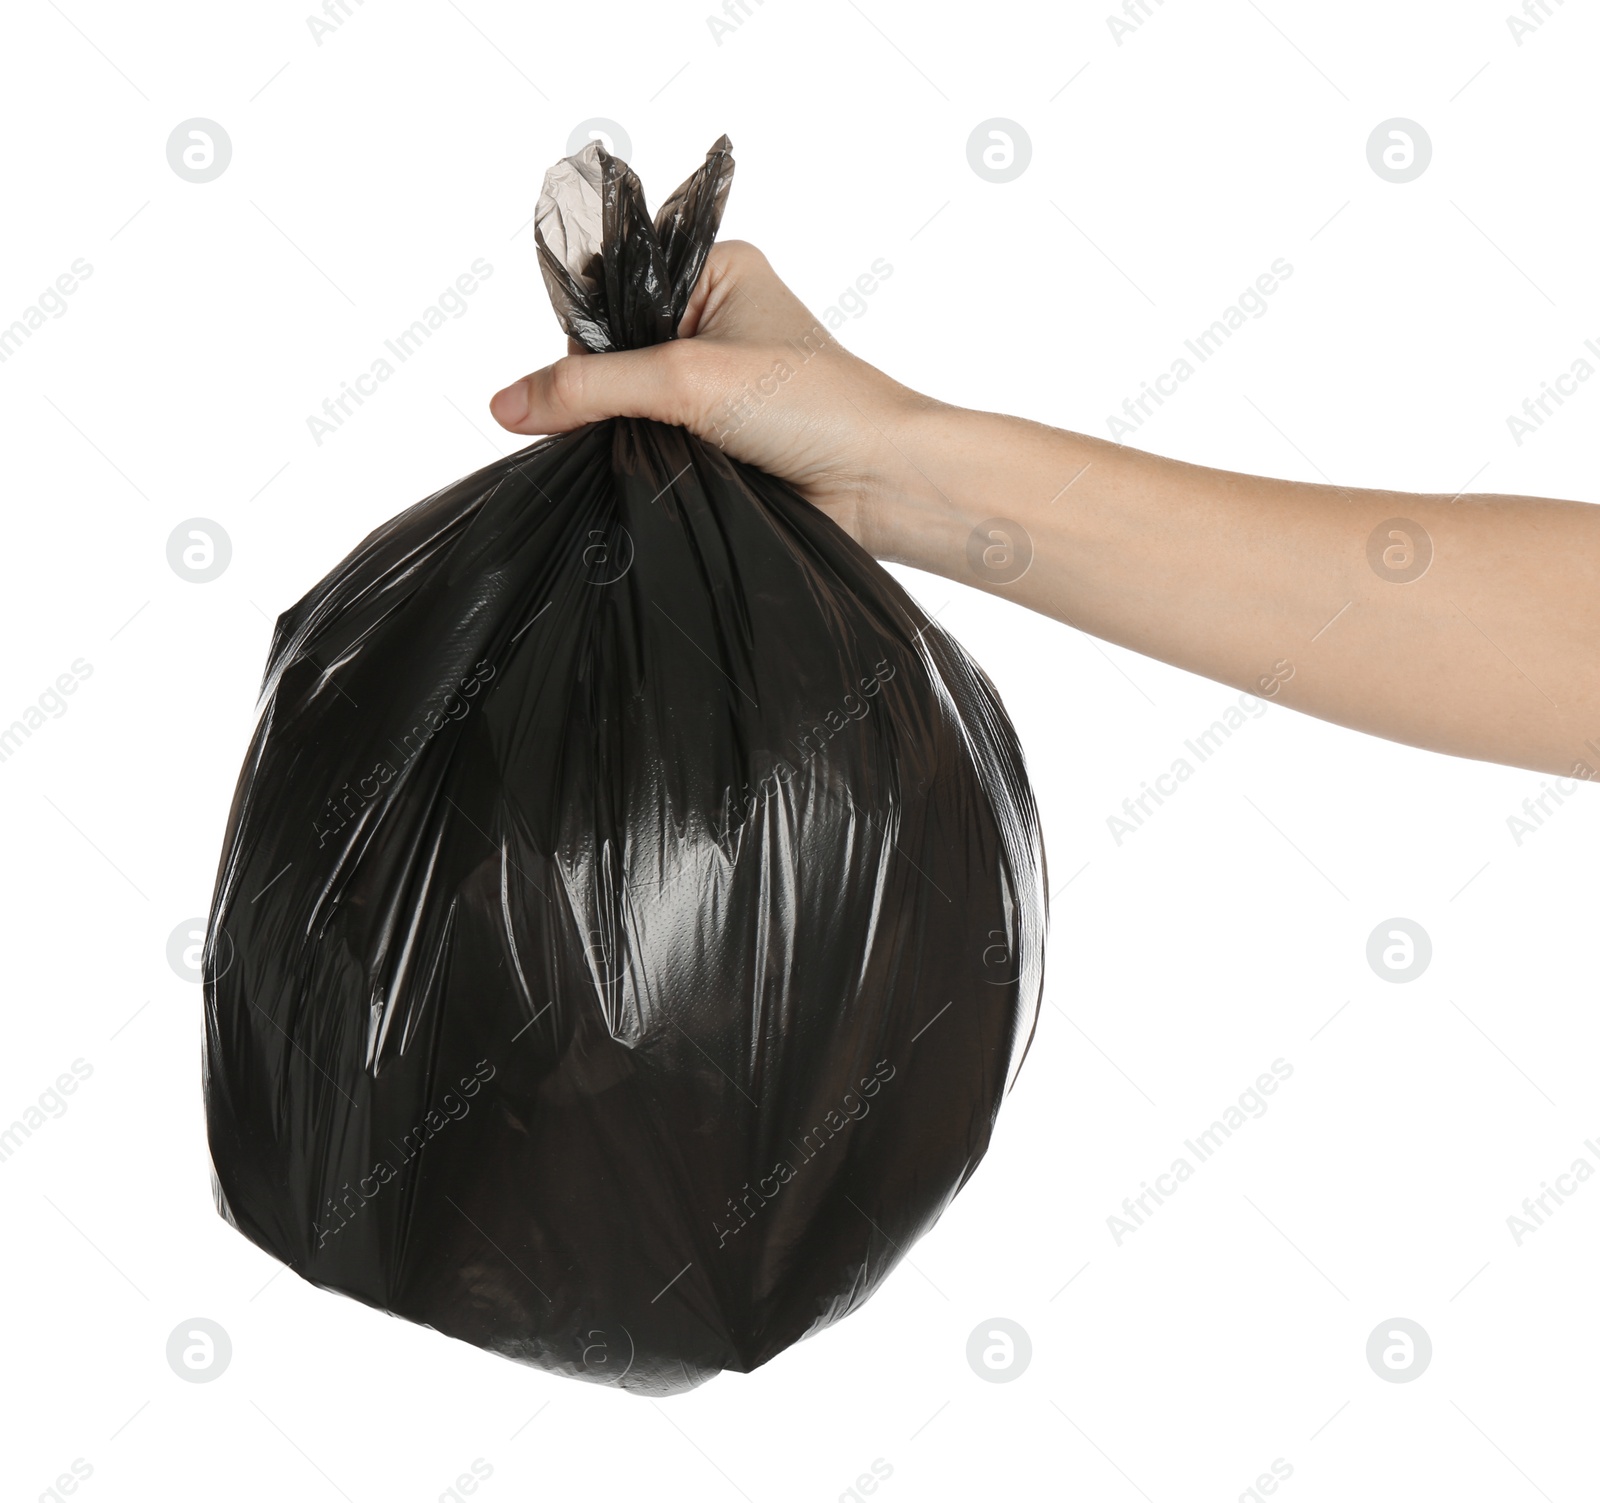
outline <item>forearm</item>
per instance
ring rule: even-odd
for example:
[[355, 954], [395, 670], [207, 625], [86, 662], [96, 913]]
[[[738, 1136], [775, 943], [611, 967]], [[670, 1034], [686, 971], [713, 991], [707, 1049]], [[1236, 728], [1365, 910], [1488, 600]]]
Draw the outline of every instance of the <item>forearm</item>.
[[[895, 503], [870, 508], [865, 531], [878, 555], [975, 585], [1110, 641], [1328, 720], [1421, 747], [1569, 775], [1579, 766], [1600, 770], [1600, 507], [1565, 501], [1495, 496], [1451, 498], [1298, 484], [1206, 469], [1012, 418], [928, 404], [892, 432]], [[988, 560], [969, 543], [979, 524], [998, 518], [1020, 525], [1033, 554], [1025, 573], [1009, 582], [1003, 542]], [[1433, 552], [1424, 572], [1407, 582], [1407, 542], [1383, 533], [1368, 553], [1375, 530], [1398, 517], [1421, 527], [1409, 543]]]

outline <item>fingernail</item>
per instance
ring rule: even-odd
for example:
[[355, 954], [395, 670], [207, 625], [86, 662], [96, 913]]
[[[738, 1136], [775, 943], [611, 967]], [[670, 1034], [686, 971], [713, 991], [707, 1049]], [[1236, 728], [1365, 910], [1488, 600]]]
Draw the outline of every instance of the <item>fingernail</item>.
[[525, 419], [529, 409], [529, 383], [524, 379], [514, 383], [496, 394], [489, 403], [491, 414], [502, 426], [512, 427]]

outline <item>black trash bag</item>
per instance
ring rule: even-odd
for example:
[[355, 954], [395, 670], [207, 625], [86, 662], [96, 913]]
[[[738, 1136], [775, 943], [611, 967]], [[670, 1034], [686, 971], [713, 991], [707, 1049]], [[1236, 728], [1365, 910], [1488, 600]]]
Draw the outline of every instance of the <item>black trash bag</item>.
[[[748, 1371], [862, 1304], [975, 1171], [1037, 1015], [1045, 926], [1044, 853], [1013, 728], [984, 674], [858, 545], [786, 485], [671, 426], [616, 419], [537, 443], [446, 488], [382, 526], [276, 625], [256, 729], [231, 810], [204, 954], [206, 1109], [219, 1209], [242, 1233], [310, 1281], [526, 1364], [656, 1395], [682, 1391], [725, 1369]], [[726, 137], [650, 223], [635, 173], [594, 143], [551, 170], [539, 205], [539, 258], [563, 325], [593, 351], [671, 339], [718, 228], [733, 165]]]

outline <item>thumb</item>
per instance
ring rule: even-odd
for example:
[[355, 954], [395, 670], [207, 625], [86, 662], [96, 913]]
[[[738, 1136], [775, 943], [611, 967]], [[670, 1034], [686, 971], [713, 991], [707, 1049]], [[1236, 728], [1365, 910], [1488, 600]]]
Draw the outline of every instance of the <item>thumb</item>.
[[648, 418], [684, 426], [682, 371], [684, 341], [673, 341], [636, 350], [571, 355], [525, 377], [497, 393], [490, 401], [490, 413], [503, 428], [521, 434], [548, 434], [566, 431], [615, 416]]

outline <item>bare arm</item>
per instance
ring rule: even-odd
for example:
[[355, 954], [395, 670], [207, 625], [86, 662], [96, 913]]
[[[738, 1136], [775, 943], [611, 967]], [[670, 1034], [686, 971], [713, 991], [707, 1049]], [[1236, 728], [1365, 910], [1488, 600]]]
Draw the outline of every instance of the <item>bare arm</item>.
[[1117, 644], [1340, 724], [1424, 748], [1571, 776], [1600, 777], [1600, 507], [1578, 502], [1502, 496], [1431, 496], [1297, 484], [1193, 466], [1012, 417], [951, 407], [910, 391], [839, 348], [750, 246], [718, 246], [675, 343], [622, 354], [571, 356], [497, 395], [491, 409], [514, 432], [555, 432], [618, 413], [677, 422], [791, 482], [877, 555], [984, 589]]

